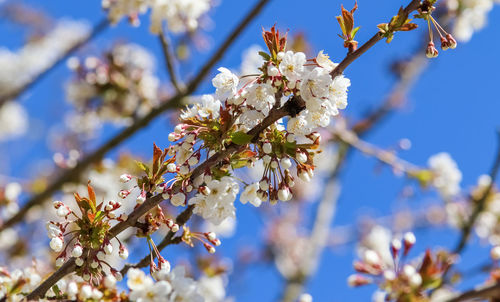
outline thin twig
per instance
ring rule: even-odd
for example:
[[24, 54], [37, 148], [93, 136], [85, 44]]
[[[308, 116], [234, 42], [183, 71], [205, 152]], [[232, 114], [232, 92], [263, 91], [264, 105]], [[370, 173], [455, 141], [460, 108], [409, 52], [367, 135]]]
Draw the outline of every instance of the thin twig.
[[482, 195], [480, 199], [476, 200], [472, 200], [472, 203], [476, 205], [469, 219], [463, 227], [462, 230], [461, 236], [458, 243], [453, 252], [456, 254], [460, 254], [465, 248], [473, 227], [479, 215], [484, 209], [486, 205], [486, 202], [491, 192], [493, 187], [500, 168], [500, 131], [498, 131], [497, 134], [498, 145], [496, 155], [491, 170], [489, 174], [491, 180], [489, 184]]
[[177, 76], [174, 65], [175, 61], [175, 57], [170, 44], [170, 40], [165, 32], [163, 30], [159, 33], [159, 37], [162, 48], [166, 66], [167, 71], [170, 77], [170, 80], [175, 89], [177, 93], [181, 93], [183, 89], [183, 85]]
[[164, 102], [158, 107], [152, 110], [149, 114], [138, 120], [132, 125], [122, 131], [105, 143], [92, 153], [88, 155], [73, 168], [65, 171], [41, 193], [34, 196], [24, 204], [22, 208], [12, 217], [0, 226], [0, 232], [5, 229], [19, 223], [31, 208], [42, 203], [56, 192], [65, 184], [69, 182], [78, 180], [80, 176], [87, 167], [100, 159], [109, 152], [134, 134], [146, 126], [157, 117], [169, 109], [176, 108], [181, 105], [182, 99], [195, 91], [212, 68], [217, 63], [239, 35], [246, 27], [259, 13], [264, 6], [270, 0], [260, 0], [229, 35], [213, 54], [190, 83], [184, 92], [176, 95]]
[[103, 19], [94, 26], [90, 34], [72, 47], [68, 50], [61, 56], [53, 62], [53, 64], [35, 76], [30, 81], [26, 83], [22, 86], [11, 91], [9, 91], [5, 94], [0, 96], [0, 107], [9, 100], [14, 99], [18, 97], [27, 90], [32, 87], [46, 76], [63, 62], [76, 51], [85, 45], [108, 27], [109, 22], [107, 19]]

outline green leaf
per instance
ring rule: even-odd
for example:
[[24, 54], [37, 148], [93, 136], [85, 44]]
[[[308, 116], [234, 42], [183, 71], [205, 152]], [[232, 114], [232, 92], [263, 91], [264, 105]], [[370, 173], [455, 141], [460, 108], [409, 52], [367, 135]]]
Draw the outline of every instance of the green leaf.
[[263, 51], [259, 51], [258, 54], [263, 57], [265, 61], [269, 61], [271, 59], [270, 55]]
[[62, 293], [57, 284], [52, 287], [53, 291], [56, 295], [56, 297], [60, 297], [62, 294]]
[[247, 160], [233, 160], [235, 161], [231, 161], [231, 166], [233, 170], [245, 167], [247, 164]]
[[245, 145], [249, 143], [253, 137], [253, 136], [240, 131], [236, 131], [238, 132], [234, 132], [231, 136], [231, 141], [236, 144], [241, 145]]
[[139, 168], [145, 172], [145, 173], [149, 175], [149, 168], [144, 164], [143, 163], [136, 160], [137, 161], [135, 161]]
[[351, 38], [354, 39], [356, 34], [360, 28], [361, 27], [357, 27], [353, 29], [351, 33]]

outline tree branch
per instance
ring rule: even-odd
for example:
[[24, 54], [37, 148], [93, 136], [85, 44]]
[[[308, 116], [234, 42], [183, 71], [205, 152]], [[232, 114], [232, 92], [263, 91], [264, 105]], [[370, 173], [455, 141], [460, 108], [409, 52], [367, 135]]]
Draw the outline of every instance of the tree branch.
[[90, 34], [84, 39], [77, 43], [58, 58], [55, 61], [52, 65], [40, 73], [28, 82], [22, 86], [13, 90], [9, 91], [5, 94], [0, 96], [0, 107], [6, 102], [11, 99], [14, 99], [18, 97], [27, 90], [32, 87], [46, 76], [53, 70], [63, 62], [76, 51], [80, 48], [86, 44], [107, 28], [109, 23], [107, 19], [103, 19], [98, 23], [94, 26]]
[[181, 93], [184, 88], [183, 85], [178, 78], [174, 68], [175, 58], [170, 45], [170, 41], [166, 33], [162, 30], [159, 34], [159, 37], [162, 48], [166, 66], [167, 71], [170, 77], [170, 80], [175, 89], [177, 93]]
[[[348, 53], [347, 55], [331, 73], [332, 78], [342, 74], [347, 67], [364, 53], [378, 42], [384, 38], [378, 31], [376, 34], [360, 47], [356, 51]], [[421, 0], [412, 0], [409, 5], [404, 8], [404, 12], [408, 14], [419, 8]]]
[[245, 28], [259, 13], [264, 6], [270, 0], [260, 0], [246, 15], [213, 54], [190, 83], [185, 91], [174, 96], [167, 101], [163, 102], [160, 106], [154, 109], [148, 114], [135, 122], [135, 123], [116, 135], [92, 153], [88, 155], [73, 168], [65, 171], [41, 193], [30, 198], [17, 213], [0, 226], [0, 232], [5, 229], [19, 223], [31, 208], [42, 203], [56, 192], [65, 184], [69, 182], [78, 180], [80, 176], [87, 167], [100, 159], [110, 151], [141, 129], [145, 127], [158, 116], [168, 110], [179, 106], [183, 98], [190, 95], [195, 91], [212, 68], [222, 57], [226, 51]]

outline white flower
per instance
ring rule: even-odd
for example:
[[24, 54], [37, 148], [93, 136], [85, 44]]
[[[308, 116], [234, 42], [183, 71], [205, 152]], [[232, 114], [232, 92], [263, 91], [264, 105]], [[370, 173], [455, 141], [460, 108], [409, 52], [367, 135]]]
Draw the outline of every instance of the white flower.
[[207, 118], [210, 116], [215, 119], [219, 117], [219, 113], [221, 105], [221, 103], [219, 100], [215, 100], [212, 95], [203, 95], [200, 100], [202, 102], [194, 104], [186, 110], [181, 113], [181, 119], [186, 119], [194, 117], [198, 115], [203, 118]]
[[170, 200], [172, 205], [177, 206], [183, 206], [185, 202], [186, 198], [185, 194], [180, 192], [175, 194], [174, 194]]
[[304, 70], [304, 66], [303, 66], [306, 62], [306, 55], [301, 52], [294, 53], [293, 51], [287, 51], [284, 55], [282, 60], [279, 65], [279, 69], [282, 75], [284, 75], [290, 82], [294, 82], [300, 78], [301, 74]]
[[261, 112], [265, 115], [268, 115], [269, 111], [275, 103], [274, 89], [271, 85], [267, 84], [253, 84], [246, 87], [247, 94], [246, 97], [246, 104], [252, 107]]
[[[240, 199], [241, 203], [245, 204], [248, 202], [255, 206], [255, 207], [259, 207], [260, 206], [262, 202], [258, 196], [257, 197], [257, 192], [259, 189], [259, 183], [254, 183], [252, 184], [247, 186], [240, 196]], [[269, 189], [267, 185], [266, 190]]]
[[455, 162], [448, 153], [441, 152], [429, 158], [428, 163], [430, 168], [434, 174], [433, 184], [442, 196], [446, 199], [456, 196], [460, 191], [460, 184], [462, 177], [462, 175]]
[[235, 212], [234, 201], [239, 190], [239, 185], [233, 177], [225, 176], [218, 180], [211, 180], [207, 183], [207, 187], [210, 189], [210, 193], [206, 195], [199, 193], [189, 200], [189, 204], [195, 204], [194, 213], [200, 215], [205, 219], [216, 225], [220, 224], [224, 220], [229, 217], [235, 217]]
[[216, 89], [216, 95], [218, 99], [224, 100], [232, 97], [236, 94], [239, 81], [238, 77], [226, 68], [222, 67], [218, 69], [220, 73], [215, 76], [212, 80], [212, 84]]
[[173, 291], [170, 297], [170, 301], [181, 301], [200, 302], [204, 301], [203, 297], [198, 293], [197, 288], [197, 283], [192, 279], [185, 276], [185, 268], [182, 266], [176, 266], [171, 272], [168, 276], [168, 280], [172, 286]]
[[223, 301], [226, 294], [225, 291], [223, 279], [217, 275], [212, 277], [202, 276], [198, 281], [198, 292], [205, 300], [205, 302], [218, 302]]
[[329, 58], [329, 56], [328, 55], [323, 53], [323, 50], [321, 50], [316, 57], [316, 63], [323, 68], [324, 68], [329, 72], [333, 71], [333, 70], [338, 64], [333, 63]]
[[132, 291], [141, 291], [146, 288], [150, 287], [153, 285], [153, 281], [150, 277], [146, 276], [144, 272], [140, 269], [132, 268], [127, 273], [127, 284], [128, 288]]
[[299, 87], [302, 97], [306, 103], [306, 108], [311, 111], [318, 111], [323, 103], [323, 99], [327, 97], [329, 93], [329, 87], [332, 81], [331, 77], [325, 68], [316, 67], [306, 74], [301, 80]]

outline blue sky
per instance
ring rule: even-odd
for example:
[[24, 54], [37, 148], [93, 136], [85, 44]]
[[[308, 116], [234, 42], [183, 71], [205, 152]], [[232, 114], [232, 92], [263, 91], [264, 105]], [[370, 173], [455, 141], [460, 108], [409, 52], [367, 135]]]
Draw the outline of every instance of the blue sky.
[[[457, 162], [463, 174], [462, 187], [467, 188], [474, 184], [478, 176], [489, 171], [496, 146], [495, 130], [500, 126], [500, 102], [498, 93], [500, 62], [500, 7], [490, 13], [488, 26], [474, 35], [470, 42], [443, 53], [431, 62], [429, 67], [410, 92], [407, 105], [387, 120], [365, 139], [382, 147], [390, 147], [403, 137], [411, 140], [413, 148], [401, 154], [404, 159], [419, 165], [425, 165], [429, 156], [444, 151], [448, 151]], [[280, 29], [304, 33], [314, 52], [324, 49], [334, 61], [340, 61], [346, 53], [338, 36], [339, 30], [334, 16], [339, 13], [341, 2], [349, 9], [354, 1], [343, 2], [336, 0], [272, 0], [262, 13], [245, 31], [226, 54], [218, 66], [238, 67], [243, 50], [254, 44], [263, 45], [261, 38], [261, 26], [269, 27], [276, 23]], [[61, 123], [60, 116], [66, 106], [62, 85], [68, 79], [69, 71], [61, 65], [20, 99], [31, 115], [30, 133], [27, 138], [0, 144], [0, 149], [9, 163], [0, 163], [0, 173], [21, 177], [29, 177], [39, 170], [40, 165], [33, 165], [33, 159], [49, 162], [51, 153], [46, 144], [46, 138], [51, 128]], [[376, 215], [388, 215], [395, 209], [405, 206], [417, 209], [432, 202], [436, 196], [425, 193], [404, 205], [395, 199], [406, 183], [404, 179], [396, 177], [384, 169], [382, 173], [375, 173], [376, 161], [354, 152], [342, 176], [342, 192], [334, 225], [352, 224], [360, 213], [370, 212]], [[345, 73], [352, 81], [346, 114], [354, 119], [382, 101], [396, 80], [388, 71], [392, 61], [409, 57], [418, 45], [424, 32], [423, 27], [410, 33], [398, 33], [391, 44], [380, 43], [349, 67]], [[317, 275], [308, 282], [307, 289], [318, 301], [368, 300], [375, 287], [360, 289], [348, 289], [345, 279], [352, 271], [351, 263], [355, 256], [353, 246], [341, 251], [325, 250]], [[282, 281], [271, 265], [256, 266], [242, 281], [230, 289], [230, 293], [237, 293], [238, 301], [275, 301], [282, 288]], [[133, 29], [125, 21], [101, 34], [86, 51], [97, 53], [117, 40], [125, 40], [145, 46], [157, 56], [157, 72], [162, 79], [166, 78], [158, 40], [147, 31], [148, 18], [142, 18], [143, 26]], [[358, 0], [359, 9], [355, 15], [357, 24], [361, 26], [357, 39], [361, 44], [375, 33], [377, 24], [385, 22], [406, 2]], [[252, 5], [255, 1], [222, 0], [211, 15], [214, 25], [205, 35], [212, 46], [217, 45]], [[85, 19], [94, 24], [104, 16], [99, 1], [43, 1], [25, 0], [56, 18], [65, 17]], [[112, 154], [126, 149], [148, 158], [153, 141], [160, 145], [168, 145], [165, 129], [165, 119], [160, 118], [146, 129], [136, 134]], [[249, 207], [238, 206], [238, 235], [224, 244], [221, 253], [228, 256], [235, 254], [235, 246], [241, 243], [252, 243], [258, 223], [257, 211]], [[417, 246], [412, 255], [417, 255], [427, 247], [443, 246], [453, 248], [459, 234], [451, 229], [417, 231]], [[474, 242], [463, 256], [462, 268], [472, 267], [487, 260], [488, 250]], [[0, 21], [0, 35], [5, 46], [18, 47], [21, 42], [19, 32]], [[199, 66], [211, 52], [206, 51], [192, 57], [191, 66]], [[89, 150], [119, 129], [107, 127], [102, 138], [90, 143]], [[211, 92], [212, 88], [208, 79], [198, 92]], [[464, 282], [463, 288], [472, 286], [473, 282]], [[474, 282], [480, 282], [482, 278], [474, 278]]]

